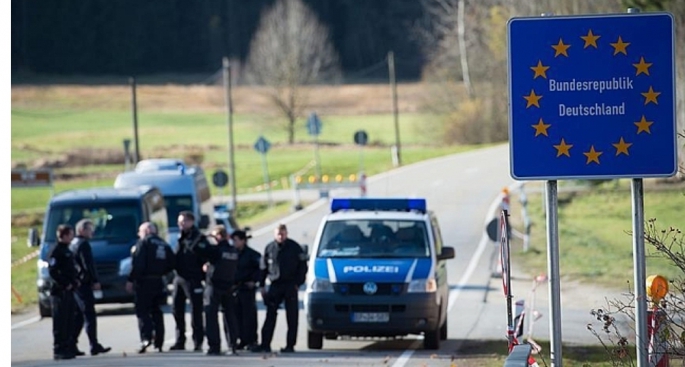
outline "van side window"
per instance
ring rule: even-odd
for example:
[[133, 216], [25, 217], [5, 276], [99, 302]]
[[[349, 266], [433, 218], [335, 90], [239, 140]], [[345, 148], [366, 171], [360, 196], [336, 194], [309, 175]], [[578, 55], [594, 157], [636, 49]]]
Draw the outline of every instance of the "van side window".
[[149, 217], [148, 220], [156, 225], [158, 229], [158, 235], [166, 241], [168, 241], [168, 224], [167, 211], [165, 205], [150, 205], [149, 203], [145, 203], [148, 208]]
[[436, 255], [439, 255], [442, 251], [443, 244], [442, 242], [442, 238], [440, 230], [437, 219], [434, 215], [431, 215], [431, 220], [434, 240], [435, 242], [435, 247]]

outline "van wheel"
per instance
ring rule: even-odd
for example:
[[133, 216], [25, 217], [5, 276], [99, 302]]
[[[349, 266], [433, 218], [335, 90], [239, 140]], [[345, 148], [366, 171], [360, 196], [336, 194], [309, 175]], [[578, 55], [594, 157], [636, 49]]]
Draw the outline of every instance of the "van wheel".
[[440, 328], [440, 340], [447, 340], [448, 332], [448, 322], [447, 317], [444, 321], [443, 325]]
[[313, 349], [318, 350], [322, 349], [323, 343], [323, 335], [324, 334], [315, 332], [309, 331], [308, 332], [307, 341], [308, 347], [309, 349]]
[[52, 315], [52, 313], [51, 306], [47, 305], [42, 304], [44, 303], [38, 302], [39, 311], [39, 315], [42, 317], [51, 317]]
[[425, 331], [424, 334], [424, 349], [430, 350], [434, 350], [439, 349], [441, 336], [441, 327], [437, 327], [435, 330]]

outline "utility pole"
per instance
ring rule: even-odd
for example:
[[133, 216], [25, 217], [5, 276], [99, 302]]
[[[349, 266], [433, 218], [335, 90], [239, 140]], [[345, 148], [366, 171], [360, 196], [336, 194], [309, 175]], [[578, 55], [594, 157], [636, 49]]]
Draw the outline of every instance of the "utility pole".
[[136, 82], [135, 77], [130, 77], [129, 82], [131, 86], [132, 98], [132, 113], [134, 136], [135, 154], [134, 159], [134, 163], [137, 163], [140, 159], [139, 141], [138, 134], [138, 126], [137, 109], [136, 86]]
[[397, 165], [400, 166], [402, 165], [401, 157], [400, 134], [399, 130], [397, 92], [397, 88], [395, 76], [394, 51], [390, 51], [388, 54], [388, 63], [390, 83], [392, 92], [393, 106], [394, 123], [395, 131], [395, 141], [396, 153]]
[[232, 86], [230, 65], [228, 57], [223, 57], [223, 79], [225, 90], [225, 100], [227, 116], [229, 155], [229, 167], [230, 177], [229, 181], [231, 185], [231, 213], [235, 216], [237, 208], [237, 183], [235, 171], [234, 143], [233, 124], [233, 110], [232, 101], [231, 84]]

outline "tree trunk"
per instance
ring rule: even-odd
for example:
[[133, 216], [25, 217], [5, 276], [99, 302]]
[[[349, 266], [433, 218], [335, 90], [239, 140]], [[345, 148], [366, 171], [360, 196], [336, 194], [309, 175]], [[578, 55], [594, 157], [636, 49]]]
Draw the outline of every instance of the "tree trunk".
[[470, 78], [466, 46], [465, 39], [465, 19], [464, 15], [465, 9], [465, 4], [464, 0], [459, 0], [458, 5], [458, 36], [460, 53], [460, 57], [463, 80], [465, 86], [467, 91], [467, 94], [470, 99], [474, 98], [474, 93]]

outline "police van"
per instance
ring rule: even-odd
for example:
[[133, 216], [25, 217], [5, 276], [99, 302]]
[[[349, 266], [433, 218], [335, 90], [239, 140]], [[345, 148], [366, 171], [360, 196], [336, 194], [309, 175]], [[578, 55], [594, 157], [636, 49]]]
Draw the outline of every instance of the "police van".
[[397, 337], [411, 334], [424, 335], [424, 349], [439, 349], [440, 341], [447, 339], [447, 317], [448, 291], [446, 260], [454, 258], [454, 249], [443, 245], [442, 239], [436, 216], [426, 208], [426, 199], [376, 198], [334, 198], [331, 202], [331, 213], [323, 218], [313, 244], [306, 284], [305, 306], [308, 329], [308, 349], [322, 349], [324, 339], [334, 340], [340, 337]]
[[150, 185], [126, 189], [117, 189], [109, 187], [69, 190], [53, 196], [49, 202], [45, 214], [42, 237], [38, 237], [38, 231], [33, 227], [29, 232], [29, 245], [40, 246], [40, 253], [37, 262], [37, 283], [39, 313], [43, 317], [51, 316], [50, 290], [52, 281], [48, 269], [48, 261], [50, 252], [57, 242], [56, 231], [59, 224], [67, 224], [74, 226], [82, 219], [90, 219], [94, 225], [93, 237], [89, 240], [92, 250], [95, 265], [103, 291], [96, 296], [96, 303], [127, 303], [133, 301], [133, 295], [125, 291], [126, 275], [119, 270], [130, 258], [130, 249], [138, 239], [138, 228], [140, 224], [147, 221], [153, 222], [158, 226], [160, 237], [167, 239], [168, 228], [167, 213], [163, 196], [159, 190]]
[[132, 188], [144, 185], [152, 185], [158, 188], [163, 194], [167, 210], [169, 227], [169, 243], [176, 251], [180, 230], [177, 224], [178, 215], [182, 211], [190, 211], [194, 213], [196, 220], [196, 225], [201, 229], [207, 229], [215, 224], [214, 213], [214, 206], [212, 202], [208, 183], [203, 170], [198, 166], [186, 166], [183, 160], [166, 158], [140, 160], [133, 171], [120, 173], [113, 184], [115, 188]]

